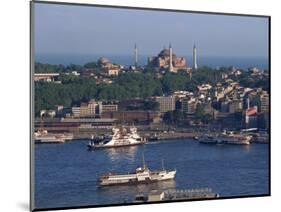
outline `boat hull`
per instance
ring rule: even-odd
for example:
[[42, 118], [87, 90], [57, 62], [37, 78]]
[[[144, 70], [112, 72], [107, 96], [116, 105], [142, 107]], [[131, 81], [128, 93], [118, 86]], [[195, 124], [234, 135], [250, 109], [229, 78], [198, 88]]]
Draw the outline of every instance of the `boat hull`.
[[133, 180], [126, 182], [110, 183], [99, 183], [99, 186], [114, 186], [129, 185], [147, 184], [158, 183], [164, 181], [168, 181], [173, 179], [172, 177], [171, 179], [155, 180], [149, 180], [141, 181]]
[[159, 173], [154, 172], [154, 177], [153, 174], [144, 178], [139, 178], [137, 175], [133, 174], [125, 176], [116, 177], [115, 179], [110, 179], [110, 177], [106, 179], [100, 179], [99, 181], [99, 185], [102, 186], [106, 186], [123, 185], [127, 185], [144, 184], [148, 184], [175, 179], [174, 178], [176, 174], [176, 171], [163, 172], [162, 174], [161, 170]]
[[141, 145], [147, 143], [145, 142], [141, 142], [137, 143], [123, 144], [107, 145], [92, 145], [88, 144], [88, 149], [93, 150], [98, 149], [113, 148], [125, 147], [132, 146]]

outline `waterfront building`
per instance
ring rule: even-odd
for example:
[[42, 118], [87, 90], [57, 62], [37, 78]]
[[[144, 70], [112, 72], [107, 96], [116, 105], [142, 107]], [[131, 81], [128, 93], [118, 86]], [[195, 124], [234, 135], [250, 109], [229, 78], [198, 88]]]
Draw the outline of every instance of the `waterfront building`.
[[155, 101], [159, 103], [160, 112], [163, 113], [170, 111], [174, 111], [175, 109], [175, 105], [176, 101], [174, 96], [160, 96], [162, 97], [157, 97], [156, 96]]
[[69, 118], [64, 118], [60, 119], [56, 118], [52, 119], [47, 119], [42, 123], [41, 119], [36, 119], [35, 122], [35, 130], [37, 130], [43, 127], [45, 129], [49, 132], [56, 132], [54, 131], [63, 132], [77, 132], [78, 129], [109, 129], [116, 125], [117, 121], [116, 119], [93, 118], [76, 118], [67, 117]]
[[196, 110], [198, 102], [197, 101], [195, 98], [187, 98], [189, 97], [182, 99], [182, 103], [181, 101], [182, 107], [182, 111], [189, 114], [194, 114]]
[[269, 96], [267, 92], [263, 92], [260, 97], [260, 112], [264, 113], [268, 113], [269, 111]]
[[87, 117], [95, 117], [96, 113], [96, 111], [98, 104], [94, 101], [96, 100], [92, 100], [87, 103], [82, 103], [81, 102], [80, 107], [72, 107], [72, 114], [74, 118]]
[[73, 117], [78, 118], [80, 117], [80, 107], [72, 107], [72, 111]]
[[198, 69], [197, 62], [197, 52], [195, 44], [194, 43], [193, 50], [193, 69], [194, 71]]
[[133, 123], [131, 122], [141, 123], [145, 122], [146, 123], [151, 123], [149, 122], [155, 123], [159, 123], [161, 120], [161, 114], [160, 112], [150, 111], [141, 111], [137, 110], [139, 111], [122, 111], [108, 112], [104, 112], [101, 114], [101, 118], [104, 118], [115, 119], [121, 122], [128, 122]]
[[99, 107], [99, 113], [100, 115], [107, 112], [114, 112], [118, 111], [118, 104], [114, 102], [100, 102], [98, 103]]

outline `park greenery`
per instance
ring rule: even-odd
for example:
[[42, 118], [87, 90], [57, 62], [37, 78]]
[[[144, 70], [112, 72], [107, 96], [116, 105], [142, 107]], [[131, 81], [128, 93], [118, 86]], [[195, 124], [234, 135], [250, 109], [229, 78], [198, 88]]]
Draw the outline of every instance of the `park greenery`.
[[[35, 64], [35, 73], [50, 72], [57, 72], [61, 73], [59, 79], [62, 83], [60, 84], [52, 82], [35, 82], [35, 111], [37, 115], [41, 109], [55, 109], [56, 105], [64, 105], [64, 107], [70, 107], [74, 105], [78, 105], [82, 102], [86, 102], [91, 99], [102, 100], [115, 100], [120, 101], [135, 98], [148, 99], [153, 96], [160, 96], [169, 94], [174, 91], [179, 90], [185, 90], [195, 92], [197, 91], [197, 85], [204, 83], [209, 83], [214, 85], [218, 82], [222, 82], [221, 73], [230, 71], [230, 69], [223, 68], [220, 70], [213, 69], [208, 67], [203, 67], [192, 74], [192, 77], [184, 71], [180, 71], [177, 73], [165, 73], [159, 79], [159, 75], [150, 70], [145, 70], [139, 73], [128, 72], [122, 73], [117, 76], [112, 78], [113, 82], [109, 84], [107, 83], [96, 84], [96, 78], [90, 77], [77, 76], [71, 73], [71, 71], [84, 71], [88, 68], [96, 68], [97, 64], [94, 62], [89, 62], [83, 66], [71, 64], [67, 66], [61, 65], [54, 65], [38, 63]], [[241, 78], [240, 83], [245, 86], [252, 87], [257, 86], [269, 89], [268, 88], [268, 81], [263, 79], [255, 79], [246, 75]], [[139, 108], [142, 109], [149, 109], [156, 110], [159, 106], [148, 101]], [[180, 118], [182, 114], [168, 114], [167, 120], [173, 121], [172, 115]]]

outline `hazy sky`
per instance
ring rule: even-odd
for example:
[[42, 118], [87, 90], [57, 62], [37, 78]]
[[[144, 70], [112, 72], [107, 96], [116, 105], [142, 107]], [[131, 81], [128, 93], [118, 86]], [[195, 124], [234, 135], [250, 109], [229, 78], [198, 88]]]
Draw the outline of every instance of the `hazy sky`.
[[166, 12], [158, 11], [136, 10], [91, 7], [83, 6], [59, 5], [36, 3], [35, 10], [35, 54], [50, 53], [93, 54], [101, 54], [101, 56], [105, 56], [109, 54], [124, 55], [132, 54], [134, 43], [136, 42], [138, 46], [140, 54], [147, 55], [156, 55], [164, 46], [168, 47], [170, 41], [174, 50], [178, 55], [191, 55], [193, 43], [196, 43], [198, 54], [212, 56], [267, 56], [268, 46], [268, 18], [201, 14]]

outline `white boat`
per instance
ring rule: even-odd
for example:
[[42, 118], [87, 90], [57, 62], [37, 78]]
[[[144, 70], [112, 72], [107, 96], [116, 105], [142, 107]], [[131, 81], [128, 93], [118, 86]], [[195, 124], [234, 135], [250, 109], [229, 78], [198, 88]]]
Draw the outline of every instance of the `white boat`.
[[112, 130], [113, 134], [110, 136], [97, 143], [93, 142], [94, 141], [89, 142], [88, 147], [88, 148], [93, 149], [102, 148], [106, 148], [119, 147], [136, 145], [143, 144], [147, 141], [137, 133], [137, 128], [135, 127], [131, 127], [128, 132], [126, 128], [122, 127], [114, 127]]
[[161, 181], [174, 179], [174, 178], [176, 174], [176, 170], [168, 171], [163, 168], [163, 170], [155, 171], [150, 171], [146, 165], [145, 165], [144, 160], [143, 158], [143, 163], [142, 167], [137, 168], [135, 172], [136, 173], [120, 174], [108, 173], [99, 177], [99, 185], [104, 186], [114, 185], [127, 184], [128, 184], [151, 183]]
[[252, 139], [252, 136], [248, 135], [235, 134], [231, 133], [229, 134], [223, 133], [219, 135], [208, 135], [202, 136], [199, 138], [199, 142], [201, 143], [208, 144], [230, 144], [245, 145], [249, 145]]
[[222, 139], [221, 141], [220, 137], [212, 135], [203, 135], [205, 136], [198, 137], [198, 141], [201, 143], [208, 144], [222, 144]]
[[252, 137], [253, 136], [247, 135], [231, 134], [229, 135], [225, 135], [222, 137], [222, 141], [225, 143], [230, 144], [247, 145], [249, 145], [251, 141]]
[[73, 138], [73, 134], [71, 133], [59, 133], [61, 134], [55, 133], [48, 133], [48, 131], [46, 130], [38, 130], [38, 131], [34, 133], [35, 142], [38, 143], [64, 143], [65, 141], [72, 140]]

